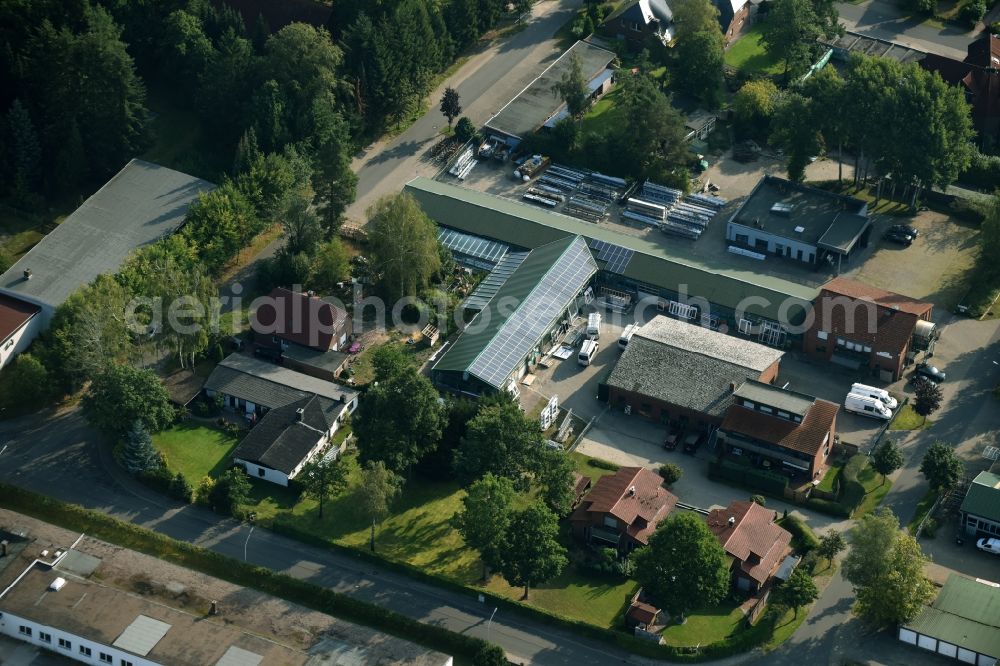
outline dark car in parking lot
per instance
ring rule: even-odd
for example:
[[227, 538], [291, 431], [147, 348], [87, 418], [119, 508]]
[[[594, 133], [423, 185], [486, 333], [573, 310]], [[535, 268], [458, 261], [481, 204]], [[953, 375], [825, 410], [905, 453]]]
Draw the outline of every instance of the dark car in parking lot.
[[946, 377], [946, 373], [934, 366], [929, 365], [926, 363], [921, 363], [917, 365], [915, 372], [915, 378], [923, 378], [937, 384], [945, 381]]
[[908, 236], [911, 240], [916, 238], [919, 234], [918, 230], [910, 225], [900, 224], [896, 224], [889, 227], [888, 232], [902, 234]]
[[704, 432], [691, 432], [684, 437], [683, 444], [683, 452], [692, 454], [705, 442], [706, 436]]
[[677, 446], [683, 434], [683, 427], [677, 423], [670, 423], [668, 425], [663, 444], [663, 447], [667, 450], [674, 450]]
[[905, 233], [889, 230], [882, 238], [887, 241], [909, 247], [912, 243], [912, 238]]

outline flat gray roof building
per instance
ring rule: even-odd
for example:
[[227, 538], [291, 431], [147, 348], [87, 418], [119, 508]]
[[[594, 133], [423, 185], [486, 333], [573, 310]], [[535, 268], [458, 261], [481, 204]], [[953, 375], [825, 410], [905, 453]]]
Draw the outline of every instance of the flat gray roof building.
[[870, 227], [867, 203], [859, 199], [837, 194], [772, 176], [764, 176], [728, 221], [726, 239], [739, 247], [765, 255], [776, 255], [812, 264], [819, 263], [830, 257], [838, 261], [849, 256], [856, 246], [866, 244]]
[[[214, 189], [215, 185], [207, 181], [145, 161], [133, 159], [122, 169], [0, 277], [0, 291], [40, 306], [46, 326], [52, 312], [78, 288], [91, 282], [100, 274], [117, 272], [125, 258], [133, 251], [156, 241], [181, 226], [189, 206], [202, 193]], [[30, 271], [30, 279], [26, 279], [26, 271]]]
[[579, 56], [584, 79], [588, 82], [601, 74], [616, 57], [615, 53], [583, 41], [578, 41], [564, 53], [537, 78], [533, 81], [485, 124], [486, 131], [505, 135], [517, 141], [525, 138], [540, 128], [564, 106], [564, 102], [552, 90], [553, 86], [561, 80], [564, 75], [570, 71], [573, 55]]

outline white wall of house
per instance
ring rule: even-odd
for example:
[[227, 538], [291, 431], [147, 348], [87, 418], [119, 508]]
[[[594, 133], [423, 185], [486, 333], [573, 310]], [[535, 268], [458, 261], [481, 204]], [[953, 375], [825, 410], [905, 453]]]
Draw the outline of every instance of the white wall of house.
[[43, 318], [40, 312], [26, 322], [6, 340], [0, 346], [0, 369], [9, 364], [19, 354], [25, 351], [30, 345], [41, 333], [43, 329]]
[[815, 245], [771, 233], [764, 229], [750, 227], [733, 222], [729, 222], [727, 226], [726, 240], [743, 245], [747, 245], [759, 252], [765, 252], [762, 247], [757, 246], [757, 241], [767, 242], [766, 253], [772, 255], [777, 254], [779, 249], [781, 256], [806, 263], [814, 263], [818, 251]]
[[[0, 633], [18, 640], [50, 650], [59, 655], [82, 663], [103, 666], [110, 664], [114, 666], [160, 666], [159, 662], [140, 657], [111, 646], [104, 645], [95, 641], [85, 639], [72, 633], [15, 615], [0, 611]], [[67, 641], [69, 647], [60, 647], [60, 640]], [[86, 655], [86, 649], [90, 649], [90, 654]], [[49, 640], [43, 640], [47, 635]]]
[[234, 462], [244, 467], [248, 475], [252, 478], [267, 481], [282, 486], [287, 487], [289, 483], [289, 476], [277, 470], [237, 458]]

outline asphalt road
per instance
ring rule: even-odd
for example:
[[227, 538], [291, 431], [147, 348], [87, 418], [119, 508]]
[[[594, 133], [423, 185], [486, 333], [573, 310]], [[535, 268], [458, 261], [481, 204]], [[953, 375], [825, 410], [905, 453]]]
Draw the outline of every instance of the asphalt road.
[[477, 126], [481, 125], [540, 74], [560, 54], [553, 36], [581, 4], [581, 0], [543, 0], [534, 5], [527, 27], [510, 37], [472, 55], [464, 65], [429, 95], [429, 111], [396, 138], [371, 145], [353, 161], [352, 168], [358, 174], [357, 197], [346, 213], [348, 219], [361, 222], [365, 220], [365, 210], [381, 196], [398, 192], [406, 182], [419, 175], [432, 176], [438, 171], [436, 167], [421, 159], [424, 152], [436, 142], [446, 121], [437, 108], [445, 87], [454, 87], [459, 93], [464, 115], [469, 117]]
[[634, 664], [656, 663], [594, 641], [532, 621], [513, 610], [502, 609], [488, 622], [494, 607], [479, 603], [475, 597], [423, 584], [352, 557], [326, 551], [257, 528], [250, 537], [247, 526], [196, 507], [179, 505], [135, 483], [112, 464], [99, 436], [86, 423], [77, 408], [55, 414], [45, 412], [0, 424], [0, 465], [0, 479], [26, 488], [128, 520], [180, 540], [191, 542], [240, 560], [246, 552], [249, 561], [382, 606], [426, 622], [500, 643], [515, 662], [552, 665], [625, 663]]
[[977, 31], [967, 31], [965, 27], [949, 23], [940, 28], [917, 19], [903, 15], [892, 0], [870, 0], [858, 4], [838, 2], [836, 6], [840, 15], [841, 23], [849, 30], [874, 37], [903, 44], [917, 49], [951, 57], [957, 57], [960, 61], [966, 56], [968, 44], [980, 35]]

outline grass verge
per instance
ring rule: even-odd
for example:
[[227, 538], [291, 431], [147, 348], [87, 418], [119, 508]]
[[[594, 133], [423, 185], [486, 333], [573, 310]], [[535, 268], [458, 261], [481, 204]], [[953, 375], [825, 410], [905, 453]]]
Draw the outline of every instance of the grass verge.
[[864, 515], [873, 511], [881, 502], [892, 486], [892, 482], [889, 478], [884, 478], [869, 465], [864, 468], [858, 475], [858, 481], [865, 487], [865, 493], [864, 498], [852, 515], [853, 518], [859, 518]]
[[926, 419], [915, 412], [912, 405], [908, 403], [900, 407], [892, 422], [889, 427], [890, 430], [900, 431], [919, 430], [930, 427], [933, 423], [933, 421]]
[[109, 516], [68, 504], [12, 486], [0, 483], [0, 505], [8, 509], [127, 548], [141, 552], [178, 565], [277, 597], [441, 651], [452, 654], [468, 664], [478, 651], [487, 645], [486, 641], [450, 631], [439, 626], [422, 623], [412, 618], [281, 573], [248, 564]]
[[907, 529], [910, 534], [915, 534], [918, 527], [930, 511], [938, 496], [932, 489], [927, 492], [917, 505], [914, 515], [907, 525]]

